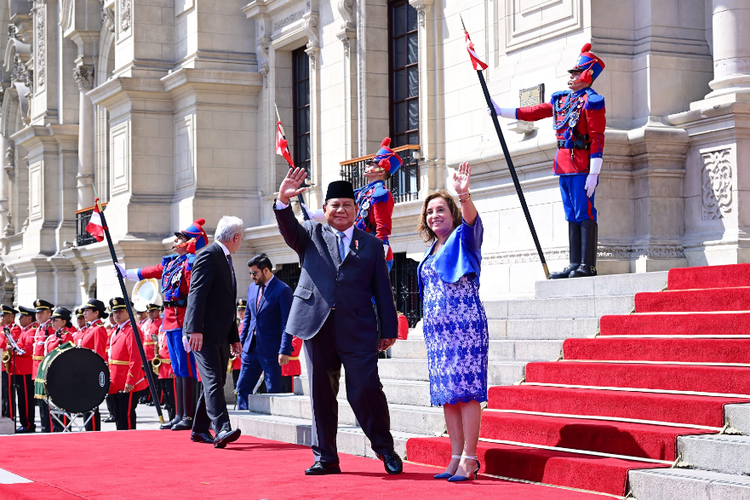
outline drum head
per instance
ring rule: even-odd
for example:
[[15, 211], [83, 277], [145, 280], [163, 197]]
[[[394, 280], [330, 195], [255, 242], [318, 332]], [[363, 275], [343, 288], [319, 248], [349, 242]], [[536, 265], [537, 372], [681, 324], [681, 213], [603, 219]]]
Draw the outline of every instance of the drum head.
[[106, 363], [98, 354], [91, 350], [83, 348], [73, 348], [61, 353], [51, 363], [47, 371], [45, 384], [49, 398], [54, 405], [70, 413], [81, 413], [92, 410], [100, 405], [108, 393], [110, 381], [109, 371]]

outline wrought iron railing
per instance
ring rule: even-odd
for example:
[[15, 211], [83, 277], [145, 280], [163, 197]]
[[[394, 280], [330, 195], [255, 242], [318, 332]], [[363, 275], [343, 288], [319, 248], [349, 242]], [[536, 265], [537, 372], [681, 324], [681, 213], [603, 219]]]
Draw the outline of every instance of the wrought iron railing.
[[396, 304], [397, 310], [402, 312], [408, 318], [409, 325], [412, 329], [422, 318], [422, 304], [418, 282], [418, 262], [414, 260], [407, 258], [405, 253], [394, 253], [394, 259], [393, 266], [390, 273], [390, 278]]
[[[393, 196], [396, 203], [418, 199], [419, 187], [419, 163], [416, 157], [416, 153], [419, 149], [419, 145], [406, 145], [394, 148], [394, 152], [400, 155], [403, 161], [403, 165], [386, 183]], [[340, 163], [341, 169], [340, 173], [342, 179], [352, 182], [355, 189], [360, 188], [368, 183], [363, 175], [366, 161], [374, 157], [374, 154], [345, 161]]]
[[[91, 207], [76, 211], [76, 246], [84, 246], [92, 243], [96, 243], [97, 241], [86, 229], [95, 207]], [[103, 208], [108, 204], [105, 203], [101, 205]]]

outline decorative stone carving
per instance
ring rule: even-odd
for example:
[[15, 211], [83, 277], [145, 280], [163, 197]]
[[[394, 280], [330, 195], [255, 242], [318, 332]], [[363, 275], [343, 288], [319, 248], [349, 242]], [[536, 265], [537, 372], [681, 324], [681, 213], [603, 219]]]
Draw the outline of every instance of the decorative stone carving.
[[355, 28], [354, 19], [354, 0], [338, 0], [338, 9], [344, 21], [341, 27], [345, 29], [348, 28]]
[[37, 35], [36, 44], [34, 48], [34, 57], [37, 69], [36, 76], [37, 88], [40, 89], [45, 86], [46, 68], [46, 3], [42, 0], [37, 0], [35, 7], [35, 21]]
[[102, 26], [106, 26], [110, 32], [115, 33], [115, 21], [113, 11], [103, 6], [101, 12]]
[[308, 39], [307, 48], [315, 48], [319, 47], [318, 20], [318, 14], [314, 12], [309, 12], [304, 15], [303, 29]]
[[22, 41], [21, 35], [20, 35], [18, 27], [14, 24], [13, 25], [12, 23], [8, 25], [8, 35], [9, 39], [15, 39], [21, 41]]
[[129, 30], [131, 26], [131, 0], [120, 0], [120, 31], [125, 32]]
[[92, 89], [94, 81], [94, 70], [93, 66], [90, 66], [81, 64], [74, 68], [74, 77], [78, 85], [79, 89], [83, 91]]
[[15, 151], [13, 146], [9, 146], [5, 152], [5, 167], [4, 165], [5, 174], [12, 180], [14, 180], [15, 172]]
[[433, 5], [434, 0], [409, 0], [409, 4], [417, 11], [419, 24], [423, 29], [426, 25], [426, 11], [427, 7]]
[[303, 18], [304, 14], [305, 14], [304, 10], [301, 10], [288, 15], [282, 19], [277, 21], [273, 25], [273, 32], [280, 30], [286, 26], [295, 22]]
[[267, 63], [265, 63], [260, 66], [259, 72], [263, 78], [263, 86], [264, 88], [268, 88], [268, 79], [269, 67]]
[[702, 189], [702, 220], [708, 220], [720, 219], [731, 212], [732, 196], [732, 179], [731, 148], [703, 152]]
[[20, 56], [16, 53], [14, 56], [11, 74], [11, 81], [23, 83], [27, 88], [32, 89], [33, 71], [27, 68]]

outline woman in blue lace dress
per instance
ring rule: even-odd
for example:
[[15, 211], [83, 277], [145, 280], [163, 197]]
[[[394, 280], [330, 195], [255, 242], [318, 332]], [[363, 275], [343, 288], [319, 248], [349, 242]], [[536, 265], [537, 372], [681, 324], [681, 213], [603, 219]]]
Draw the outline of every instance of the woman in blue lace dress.
[[433, 406], [442, 405], [452, 448], [452, 458], [446, 470], [435, 478], [462, 481], [475, 476], [480, 467], [476, 454], [481, 418], [481, 402], [487, 401], [488, 331], [486, 315], [479, 297], [479, 281], [483, 227], [469, 192], [471, 168], [465, 161], [453, 175], [453, 183], [461, 205], [460, 210], [450, 194], [442, 190], [428, 196], [423, 205], [418, 229], [426, 241], [432, 243], [418, 267], [423, 308], [423, 329], [428, 355], [431, 402]]

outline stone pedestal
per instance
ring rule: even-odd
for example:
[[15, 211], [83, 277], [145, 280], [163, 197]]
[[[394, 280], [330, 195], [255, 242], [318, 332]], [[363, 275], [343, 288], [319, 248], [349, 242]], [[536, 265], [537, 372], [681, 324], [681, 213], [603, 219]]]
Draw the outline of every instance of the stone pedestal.
[[713, 33], [714, 78], [709, 84], [713, 91], [705, 97], [710, 98], [741, 93], [750, 93], [750, 32], [747, 28], [750, 24], [750, 4], [742, 0], [713, 0], [713, 15], [712, 19]]

